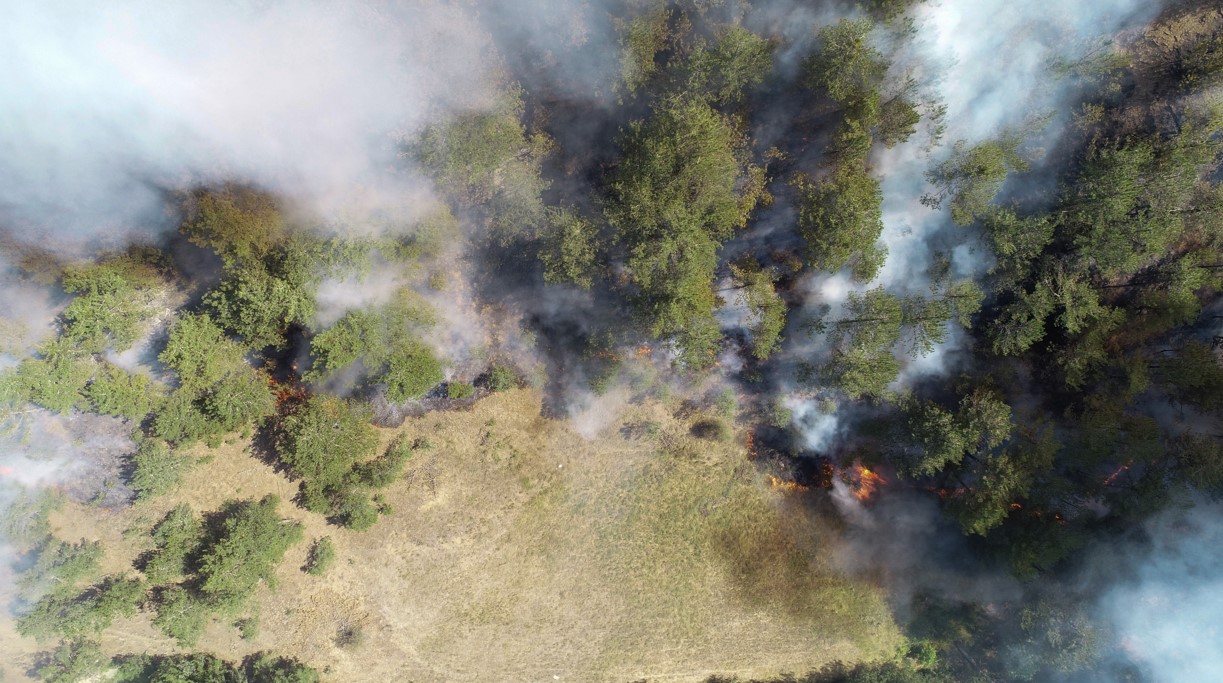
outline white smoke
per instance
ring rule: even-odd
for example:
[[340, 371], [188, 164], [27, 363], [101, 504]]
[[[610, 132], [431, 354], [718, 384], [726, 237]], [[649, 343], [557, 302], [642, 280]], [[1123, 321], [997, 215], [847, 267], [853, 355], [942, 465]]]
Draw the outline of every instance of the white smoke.
[[[1051, 67], [1056, 59], [1076, 59], [1091, 39], [1146, 22], [1159, 10], [1159, 4], [1130, 0], [1056, 4], [1002, 0], [947, 0], [916, 4], [911, 11], [914, 30], [912, 39], [899, 45], [892, 77], [914, 76], [923, 96], [933, 94], [946, 105], [945, 126], [941, 140], [931, 139], [930, 131], [921, 129], [910, 140], [891, 149], [877, 148], [872, 157], [873, 171], [882, 178], [884, 228], [879, 240], [889, 253], [874, 282], [852, 283], [842, 277], [822, 279], [818, 290], [823, 302], [833, 305], [833, 319], [846, 293], [881, 286], [898, 295], [929, 295], [932, 269], [940, 259], [949, 259], [953, 278], [981, 278], [992, 264], [988, 250], [978, 249], [972, 232], [952, 225], [947, 208], [933, 212], [919, 200], [930, 189], [924, 176], [931, 165], [947, 155], [953, 142], [964, 139], [969, 146], [998, 136], [1009, 129], [1022, 127], [1043, 113], [1056, 110], [1074, 94], [1069, 85], [1058, 81]], [[947, 340], [927, 356], [914, 360], [902, 356], [902, 373], [891, 388], [902, 391], [923, 377], [939, 376], [954, 369], [956, 353], [968, 338], [949, 324]], [[819, 432], [808, 439], [822, 442], [830, 427], [820, 422]]]
[[261, 184], [324, 209], [340, 207], [359, 189], [364, 201], [376, 203], [381, 192], [392, 202], [407, 182], [395, 175], [397, 136], [421, 126], [437, 109], [476, 106], [490, 97], [483, 55], [488, 37], [462, 8], [442, 2], [289, 2], [197, 1], [166, 3], [138, 0], [104, 3], [60, 0], [9, 4], [0, 29], [0, 175], [0, 216], [19, 225], [68, 232], [120, 231], [158, 218], [161, 188], [235, 177]]
[[1155, 681], [1174, 683], [1216, 680], [1223, 669], [1223, 620], [1223, 572], [1223, 505], [1216, 503], [1200, 503], [1186, 511], [1177, 511], [1159, 516], [1146, 525], [1151, 548], [1124, 563], [1132, 569], [1132, 576], [1113, 587], [1101, 602], [1102, 617], [1114, 626], [1121, 647], [1129, 658], [1143, 665]]

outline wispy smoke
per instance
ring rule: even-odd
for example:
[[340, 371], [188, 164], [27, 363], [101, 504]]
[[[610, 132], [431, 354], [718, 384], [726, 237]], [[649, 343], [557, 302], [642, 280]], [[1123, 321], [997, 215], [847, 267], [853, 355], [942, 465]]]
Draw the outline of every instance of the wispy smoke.
[[[912, 74], [925, 96], [934, 95], [946, 105], [945, 130], [939, 144], [932, 149], [929, 131], [920, 129], [911, 140], [892, 149], [877, 148], [872, 160], [875, 173], [882, 177], [884, 228], [880, 239], [889, 254], [875, 281], [859, 285], [818, 277], [817, 296], [833, 307], [833, 318], [845, 293], [839, 285], [862, 289], [881, 285], [898, 294], [928, 294], [936, 261], [947, 259], [952, 278], [982, 278], [992, 263], [988, 250], [980, 248], [972, 231], [952, 225], [947, 209], [933, 211], [919, 201], [929, 188], [924, 175], [931, 166], [949, 153], [951, 144], [960, 139], [972, 145], [1028, 123], [1041, 114], [1063, 110], [1076, 94], [1074, 85], [1059, 81], [1052, 68], [1056, 59], [1071, 60], [1081, 57], [1092, 39], [1144, 23], [1157, 13], [1161, 4], [1127, 0], [1052, 5], [1028, 2], [945, 0], [917, 4], [911, 12], [915, 30], [911, 39], [897, 46], [891, 78], [900, 79]], [[951, 328], [946, 341], [919, 360], [902, 359], [902, 373], [892, 388], [903, 389], [924, 377], [939, 376], [956, 368], [958, 350], [968, 337]], [[1038, 133], [1038, 140], [1053, 140], [1066, 119], [1055, 119]], [[829, 426], [821, 422], [820, 431], [827, 434]], [[807, 440], [826, 443], [821, 436]]]

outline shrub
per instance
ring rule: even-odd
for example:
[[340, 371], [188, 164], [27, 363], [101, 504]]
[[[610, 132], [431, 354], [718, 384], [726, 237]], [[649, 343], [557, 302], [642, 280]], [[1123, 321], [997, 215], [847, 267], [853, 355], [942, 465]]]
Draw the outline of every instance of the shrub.
[[260, 627], [260, 623], [258, 617], [250, 617], [240, 620], [235, 624], [239, 631], [241, 638], [248, 641], [255, 639], [258, 635]]
[[471, 396], [475, 393], [475, 389], [470, 383], [456, 381], [448, 383], [447, 388], [447, 394], [450, 399], [455, 400], [459, 400], [467, 398]]
[[353, 483], [372, 488], [378, 489], [387, 487], [399, 478], [402, 474], [405, 466], [417, 445], [404, 439], [399, 439], [389, 447], [383, 455], [376, 459], [355, 465], [349, 478]]
[[366, 531], [375, 524], [378, 518], [378, 512], [365, 492], [357, 489], [344, 489], [335, 496], [332, 513], [336, 520], [343, 526], [356, 531]]
[[495, 365], [489, 369], [487, 376], [487, 384], [489, 389], [494, 392], [499, 392], [508, 390], [513, 388], [518, 384], [518, 379], [513, 369], [506, 365]]
[[309, 574], [318, 576], [325, 574], [334, 564], [336, 560], [336, 553], [330, 537], [325, 536], [316, 540], [310, 550], [305, 570]]
[[308, 666], [290, 658], [273, 656], [267, 653], [258, 653], [247, 658], [244, 665], [249, 683], [319, 683], [320, 679], [319, 673]]

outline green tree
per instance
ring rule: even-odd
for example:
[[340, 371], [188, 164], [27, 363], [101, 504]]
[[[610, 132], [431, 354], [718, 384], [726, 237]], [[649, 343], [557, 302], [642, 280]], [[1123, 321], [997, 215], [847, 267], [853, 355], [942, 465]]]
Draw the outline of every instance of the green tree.
[[422, 342], [406, 338], [394, 345], [387, 359], [386, 372], [380, 378], [386, 385], [386, 397], [394, 403], [418, 398], [441, 381], [444, 377], [441, 363], [430, 348]]
[[653, 337], [675, 339], [680, 351], [679, 362], [688, 368], [710, 367], [720, 335], [713, 311], [718, 302], [712, 284], [720, 246], [736, 228], [744, 227], [748, 215], [763, 195], [763, 170], [750, 164], [742, 137], [731, 121], [697, 99], [670, 98], [660, 103], [649, 120], [633, 122], [619, 140], [624, 156], [608, 179], [606, 213], [617, 242], [627, 250], [626, 270], [636, 291], [635, 301]]
[[376, 309], [351, 311], [329, 328], [319, 333], [310, 343], [315, 365], [303, 376], [309, 381], [320, 381], [360, 360], [369, 373], [370, 381], [386, 384], [386, 397], [394, 402], [416, 399], [441, 382], [444, 376], [441, 362], [429, 347], [417, 338], [416, 334], [434, 324], [433, 312], [409, 291], [402, 291], [392, 303]]
[[205, 410], [213, 421], [224, 431], [231, 431], [247, 424], [261, 422], [275, 412], [276, 399], [267, 377], [250, 367], [242, 367], [224, 377], [205, 394], [203, 402]]
[[35, 662], [34, 673], [44, 683], [76, 683], [87, 680], [92, 680], [106, 669], [109, 661], [103, 654], [99, 645], [95, 642], [83, 639], [63, 640], [54, 650], [40, 654]]
[[600, 249], [596, 226], [573, 209], [550, 209], [548, 213], [548, 228], [541, 247], [540, 258], [544, 268], [544, 281], [548, 284], [572, 284], [587, 290], [591, 287]]
[[433, 126], [425, 131], [415, 148], [416, 155], [433, 176], [436, 183], [467, 204], [485, 208], [492, 229], [503, 240], [524, 236], [534, 237], [547, 218], [541, 194], [550, 185], [541, 175], [542, 161], [551, 150], [552, 141], [542, 134], [528, 135], [521, 122], [524, 112], [521, 88], [515, 86], [506, 90], [490, 110], [462, 113], [442, 125]]
[[153, 410], [160, 396], [157, 386], [152, 383], [146, 375], [137, 373], [130, 373], [108, 363], [102, 365], [86, 388], [85, 393], [98, 413], [120, 417], [133, 422], [139, 422]]
[[278, 202], [272, 195], [247, 187], [232, 184], [213, 189], [203, 189], [192, 194], [184, 204], [184, 220], [180, 229], [194, 244], [213, 249], [228, 262], [249, 262], [263, 257], [288, 237], [288, 229]]
[[54, 412], [66, 414], [75, 409], [86, 409], [90, 406], [86, 395], [87, 387], [95, 372], [97, 365], [88, 355], [79, 350], [61, 337], [39, 346], [37, 358], [25, 359], [18, 365], [9, 390], [11, 400], [32, 402]]
[[701, 42], [696, 46], [683, 65], [682, 72], [686, 81], [684, 91], [690, 93], [702, 93], [714, 104], [732, 104], [741, 101], [747, 89], [762, 82], [772, 68], [773, 43], [740, 26], [730, 26], [719, 30], [711, 47]]
[[761, 268], [757, 262], [750, 260], [731, 265], [732, 278], [740, 289], [738, 296], [740, 303], [746, 307], [751, 318], [750, 329], [752, 355], [758, 360], [763, 361], [779, 349], [781, 341], [781, 334], [785, 326], [787, 307], [774, 286], [776, 276], [771, 270]]
[[120, 576], [111, 576], [77, 594], [54, 592], [43, 597], [27, 612], [21, 615], [17, 622], [17, 631], [22, 635], [44, 641], [53, 637], [74, 638], [100, 631], [108, 627], [117, 616], [130, 616], [135, 614], [138, 603], [144, 599], [146, 589], [141, 581]]
[[672, 15], [664, 3], [654, 3], [644, 13], [628, 21], [615, 20], [622, 48], [621, 55], [621, 71], [620, 84], [630, 96], [647, 83], [659, 71], [655, 56], [665, 48], [670, 37], [670, 33], [668, 25]]
[[865, 19], [842, 19], [836, 24], [822, 28], [817, 37], [819, 49], [806, 63], [805, 72], [809, 87], [825, 90], [831, 98], [845, 106], [878, 92], [889, 65], [882, 55], [871, 43], [872, 21]]
[[244, 665], [249, 683], [319, 683], [320, 677], [318, 672], [294, 659], [274, 656], [268, 653], [258, 653], [247, 658]]
[[1155, 374], [1159, 381], [1173, 390], [1172, 396], [1174, 400], [1192, 405], [1208, 411], [1218, 411], [1223, 408], [1223, 366], [1209, 345], [1191, 339], [1173, 353], [1166, 355], [1157, 365]]
[[21, 575], [17, 582], [23, 593], [30, 595], [36, 595], [49, 591], [60, 592], [71, 591], [78, 581], [96, 571], [103, 551], [100, 543], [96, 541], [90, 542], [83, 539], [74, 545], [51, 537], [38, 551], [34, 564]]
[[836, 271], [849, 265], [856, 280], [867, 281], [873, 279], [883, 260], [877, 241], [882, 231], [882, 192], [879, 181], [860, 165], [850, 163], [840, 165], [826, 178], [816, 183], [801, 177], [798, 183], [800, 199], [798, 230], [807, 243], [808, 260], [812, 266], [824, 271]]
[[270, 494], [257, 502], [245, 501], [228, 504], [216, 541], [209, 542], [201, 553], [198, 564], [199, 592], [210, 605], [228, 608], [239, 604], [251, 595], [258, 583], [268, 579], [289, 548], [301, 539], [303, 532], [300, 524], [287, 522], [281, 519], [276, 510], [280, 499]]
[[240, 337], [249, 348], [282, 347], [285, 342], [285, 334], [290, 325], [304, 325], [313, 319], [316, 311], [315, 293], [318, 275], [307, 260], [308, 255], [292, 253], [286, 246], [259, 261], [237, 262], [226, 265], [221, 283], [205, 295], [204, 300], [219, 324]]
[[152, 622], [164, 633], [174, 639], [179, 646], [185, 648], [194, 648], [202, 634], [208, 618], [208, 607], [200, 602], [190, 591], [181, 586], [170, 586], [162, 591], [157, 602], [157, 613]]
[[138, 252], [93, 263], [67, 266], [63, 271], [62, 284], [65, 291], [77, 295], [61, 314], [63, 339], [86, 351], [100, 354], [108, 348], [123, 350], [131, 346], [142, 334], [144, 325], [155, 313], [154, 303], [165, 288], [164, 277], [157, 264], [161, 257], [154, 249], [142, 254]]
[[1017, 151], [1023, 139], [1018, 133], [1009, 132], [998, 138], [986, 141], [970, 147], [962, 140], [955, 143], [950, 157], [928, 172], [928, 179], [935, 187], [935, 192], [924, 196], [922, 202], [936, 208], [949, 197], [952, 220], [959, 225], [967, 225], [989, 212], [992, 203], [1010, 172], [1028, 170], [1028, 164]]
[[312, 485], [324, 487], [342, 482], [355, 463], [365, 460], [374, 452], [378, 442], [377, 431], [369, 424], [372, 414], [369, 408], [361, 404], [326, 395], [316, 395], [310, 397], [298, 410], [284, 418], [278, 450], [281, 459]]
[[176, 580], [193, 571], [193, 560], [204, 538], [204, 529], [202, 524], [187, 504], [181, 503], [174, 508], [153, 528], [152, 537], [156, 547], [143, 563], [142, 571], [151, 583], [161, 584]]
[[176, 372], [180, 386], [192, 395], [197, 395], [219, 382], [228, 374], [246, 366], [242, 347], [226, 337], [220, 326], [206, 314], [184, 314], [172, 326], [166, 347], [159, 355], [159, 360]]
[[955, 414], [932, 402], [917, 402], [907, 409], [907, 430], [913, 449], [906, 458], [905, 472], [910, 476], [919, 477], [931, 476], [951, 466], [960, 464], [966, 456], [975, 457], [998, 448], [1011, 436], [1011, 408], [993, 391], [978, 389], [962, 399]]

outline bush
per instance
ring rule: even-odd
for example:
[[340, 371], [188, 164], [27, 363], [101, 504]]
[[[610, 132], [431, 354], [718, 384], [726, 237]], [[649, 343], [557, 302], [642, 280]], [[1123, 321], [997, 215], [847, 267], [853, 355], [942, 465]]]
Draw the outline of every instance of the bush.
[[250, 617], [239, 620], [235, 625], [239, 631], [240, 635], [243, 640], [253, 640], [258, 636], [260, 628], [260, 623], [258, 617]]
[[266, 653], [258, 653], [247, 658], [244, 665], [249, 683], [319, 683], [320, 677], [318, 672], [296, 660], [284, 657], [276, 657]]
[[374, 460], [355, 465], [349, 478], [352, 483], [376, 489], [385, 488], [401, 477], [407, 462], [417, 445], [404, 439], [399, 439], [389, 447], [385, 454]]
[[347, 528], [357, 531], [366, 531], [377, 522], [378, 512], [365, 492], [355, 489], [344, 489], [336, 495], [333, 505], [332, 513], [338, 523]]
[[311, 548], [305, 569], [306, 573], [317, 576], [325, 574], [334, 564], [336, 560], [336, 554], [333, 543], [329, 537], [324, 536], [316, 540]]
[[471, 384], [464, 382], [457, 381], [448, 383], [447, 388], [447, 394], [450, 399], [455, 400], [459, 400], [467, 398], [471, 396], [475, 393], [475, 389]]
[[359, 646], [365, 642], [365, 635], [363, 626], [361, 624], [349, 622], [348, 620], [342, 620], [338, 626], [334, 642], [337, 647], [344, 648], [351, 648]]
[[489, 369], [487, 376], [487, 384], [489, 389], [494, 392], [499, 392], [508, 390], [517, 386], [518, 378], [513, 369], [506, 365], [495, 365]]

